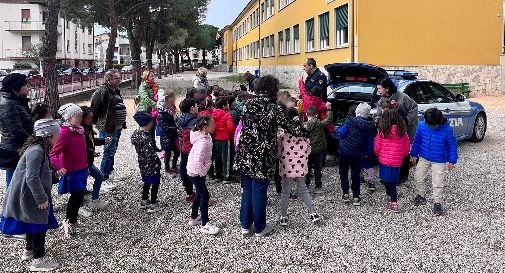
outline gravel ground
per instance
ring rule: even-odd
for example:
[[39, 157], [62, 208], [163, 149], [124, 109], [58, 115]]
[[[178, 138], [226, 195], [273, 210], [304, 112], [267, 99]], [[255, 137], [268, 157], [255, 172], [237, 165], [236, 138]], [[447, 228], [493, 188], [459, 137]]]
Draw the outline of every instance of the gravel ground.
[[[164, 207], [163, 211], [153, 215], [147, 215], [139, 209], [141, 187], [135, 152], [128, 139], [135, 127], [132, 118], [128, 122], [129, 129], [124, 131], [116, 158], [116, 167], [120, 181], [115, 192], [103, 195], [104, 199], [111, 202], [109, 209], [97, 213], [90, 218], [80, 218], [77, 238], [64, 239], [60, 230], [49, 232], [47, 242], [48, 254], [57, 259], [63, 267], [55, 272], [447, 272], [505, 272], [505, 185], [505, 152], [503, 148], [505, 111], [503, 107], [505, 98], [486, 97], [478, 99], [488, 108], [489, 130], [483, 143], [460, 142], [460, 161], [446, 188], [446, 216], [432, 217], [431, 204], [418, 208], [412, 206], [413, 186], [411, 181], [399, 188], [400, 197], [399, 204], [401, 212], [396, 214], [390, 212], [383, 187], [373, 194], [363, 191], [363, 204], [359, 207], [344, 205], [340, 199], [340, 188], [335, 162], [331, 162], [323, 174], [323, 182], [327, 190], [325, 194], [314, 196], [315, 205], [323, 219], [322, 225], [310, 224], [306, 210], [301, 200], [290, 201], [290, 227], [283, 228], [276, 224], [280, 200], [272, 186], [269, 191], [268, 222], [275, 224], [275, 232], [266, 238], [242, 237], [240, 233], [239, 215], [241, 189], [239, 184], [226, 185], [210, 183], [209, 190], [218, 203], [209, 210], [211, 221], [220, 225], [223, 231], [217, 236], [206, 236], [186, 224], [190, 209], [189, 205], [183, 202], [183, 189], [179, 178], [163, 177], [159, 198]], [[22, 242], [0, 238], [0, 272], [26, 272], [26, 265], [18, 260], [23, 246]], [[57, 196], [53, 191], [57, 218], [63, 220], [67, 197]], [[0, 183], [0, 196], [4, 195], [4, 183]], [[128, 101], [131, 115], [132, 102]]]

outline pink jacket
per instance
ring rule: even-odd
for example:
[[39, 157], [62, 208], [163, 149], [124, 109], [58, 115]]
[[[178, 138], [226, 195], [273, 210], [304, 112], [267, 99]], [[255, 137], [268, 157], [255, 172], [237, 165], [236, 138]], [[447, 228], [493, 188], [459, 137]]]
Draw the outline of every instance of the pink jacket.
[[80, 170], [87, 169], [88, 167], [87, 154], [84, 130], [81, 131], [64, 125], [61, 126], [60, 134], [50, 153], [51, 160], [54, 170], [58, 170], [64, 168], [66, 169], [67, 173]]
[[299, 137], [295, 137], [287, 133], [281, 132], [283, 130], [279, 130], [278, 136], [278, 140], [279, 168], [279, 173], [281, 177], [294, 178], [298, 178], [303, 177], [307, 174], [308, 168], [308, 156], [311, 151], [310, 142], [307, 138]]
[[191, 175], [197, 175], [201, 177], [206, 176], [210, 168], [212, 161], [212, 149], [213, 145], [211, 135], [203, 133], [199, 131], [190, 131], [190, 141], [192, 145], [193, 145], [189, 154], [187, 166], [187, 173]]
[[239, 144], [241, 131], [243, 126], [243, 123], [241, 119], [239, 122], [239, 123], [236, 128], [234, 135], [234, 141], [235, 149], [237, 149]]
[[[307, 90], [303, 81], [301, 79], [299, 82], [299, 87], [300, 95], [302, 99], [303, 111], [304, 115], [302, 116], [306, 117], [307, 112], [310, 107], [315, 106], [318, 110], [319, 117], [321, 120], [325, 120], [327, 116], [327, 108], [323, 100], [319, 97], [310, 95]], [[329, 124], [328, 128], [331, 134], [333, 134], [336, 130], [333, 124]], [[327, 90], [323, 90], [324, 93]], [[304, 121], [306, 121], [306, 118], [304, 118]]]
[[391, 167], [400, 167], [402, 164], [404, 158], [409, 154], [410, 150], [410, 143], [409, 138], [407, 134], [405, 134], [401, 137], [398, 136], [397, 131], [397, 126], [393, 125], [391, 129], [391, 136], [385, 139], [381, 132], [376, 137], [374, 143], [374, 150], [379, 159], [379, 162], [383, 165]]

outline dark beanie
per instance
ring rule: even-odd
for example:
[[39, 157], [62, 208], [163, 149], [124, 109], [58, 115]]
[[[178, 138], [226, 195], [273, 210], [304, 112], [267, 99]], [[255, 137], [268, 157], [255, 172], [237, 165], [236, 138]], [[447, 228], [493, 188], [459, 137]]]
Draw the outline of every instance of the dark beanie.
[[20, 90], [22, 86], [24, 86], [28, 84], [26, 75], [18, 73], [13, 73], [6, 76], [5, 77], [2, 81], [2, 89], [0, 89], [4, 92], [18, 91]]
[[152, 121], [152, 118], [150, 114], [146, 112], [143, 112], [139, 111], [135, 113], [133, 117], [134, 119], [140, 127], [144, 127], [145, 126], [150, 122]]

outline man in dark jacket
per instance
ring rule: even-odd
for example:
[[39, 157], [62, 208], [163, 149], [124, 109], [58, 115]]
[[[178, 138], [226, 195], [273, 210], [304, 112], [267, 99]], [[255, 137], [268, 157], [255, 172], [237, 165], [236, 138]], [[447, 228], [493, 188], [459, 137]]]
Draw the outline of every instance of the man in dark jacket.
[[326, 93], [327, 87], [327, 76], [323, 73], [320, 70], [317, 66], [315, 59], [311, 58], [307, 58], [303, 65], [304, 70], [307, 74], [308, 75], [305, 81], [305, 86], [308, 91], [312, 90], [315, 86], [319, 86], [321, 88], [322, 92], [322, 99], [326, 102], [327, 97]]
[[111, 174], [114, 169], [114, 159], [121, 133], [123, 128], [126, 128], [126, 117], [127, 113], [125, 104], [118, 88], [121, 80], [119, 73], [115, 70], [111, 70], [106, 73], [104, 77], [105, 84], [93, 94], [91, 101], [91, 108], [93, 112], [94, 123], [99, 131], [99, 137], [103, 139], [109, 137], [113, 139], [104, 146], [102, 162], [101, 163], [101, 170], [106, 180], [102, 185], [102, 188], [113, 188]]
[[6, 169], [6, 182], [8, 187], [19, 159], [18, 150], [33, 132], [33, 124], [28, 103], [29, 88], [28, 87], [27, 77], [22, 74], [14, 73], [5, 77], [2, 81], [2, 88], [0, 94], [0, 130], [1, 134], [0, 139], [0, 167]]
[[255, 75], [251, 74], [248, 70], [243, 76], [246, 81], [248, 84], [248, 91], [251, 93], [255, 92], [254, 91], [254, 86], [256, 83], [258, 79]]

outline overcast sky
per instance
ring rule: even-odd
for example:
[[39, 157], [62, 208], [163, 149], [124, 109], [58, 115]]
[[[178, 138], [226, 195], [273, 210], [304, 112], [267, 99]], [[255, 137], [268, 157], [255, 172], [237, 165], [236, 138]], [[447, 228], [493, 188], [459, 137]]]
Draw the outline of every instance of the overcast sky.
[[210, 4], [209, 4], [206, 18], [205, 23], [216, 26], [220, 29], [229, 24], [231, 24], [238, 15], [247, 4], [250, 0], [211, 0]]

